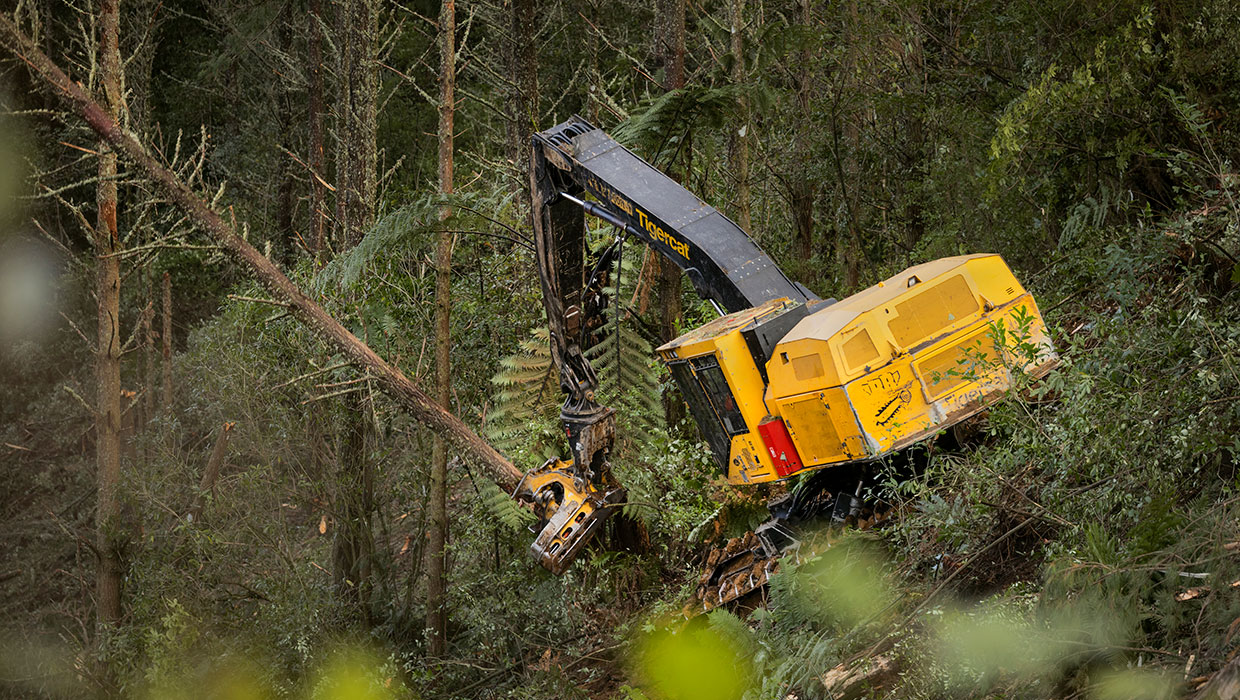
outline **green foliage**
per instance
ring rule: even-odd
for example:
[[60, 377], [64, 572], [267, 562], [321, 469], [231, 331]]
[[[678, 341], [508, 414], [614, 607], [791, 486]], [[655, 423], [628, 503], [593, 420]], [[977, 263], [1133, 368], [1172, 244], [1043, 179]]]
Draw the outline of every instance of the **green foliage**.
[[658, 167], [672, 159], [688, 133], [695, 129], [717, 129], [726, 124], [737, 108], [740, 97], [755, 96], [753, 91], [737, 86], [710, 87], [692, 86], [664, 92], [645, 101], [634, 110], [628, 119], [614, 128], [611, 135], [618, 141], [648, 153], [648, 159]]
[[500, 360], [500, 370], [490, 381], [498, 389], [492, 398], [493, 406], [488, 413], [483, 433], [494, 446], [525, 461], [531, 469], [548, 458], [564, 454], [564, 442], [559, 425], [560, 387], [551, 359], [549, 329], [537, 326], [531, 333], [532, 337], [519, 342], [520, 351]]
[[529, 532], [529, 528], [537, 521], [533, 513], [513, 499], [511, 495], [501, 489], [491, 481], [480, 481], [478, 486], [485, 506], [494, 516], [496, 520], [514, 532], [523, 535]]
[[662, 426], [662, 406], [659, 389], [661, 369], [650, 345], [632, 327], [631, 322], [607, 325], [612, 332], [585, 352], [600, 378], [600, 396], [603, 403], [617, 409], [619, 433], [619, 453], [623, 453], [651, 439], [654, 431]]
[[890, 609], [894, 594], [886, 582], [882, 559], [872, 545], [862, 538], [853, 536], [831, 544], [824, 550], [799, 561], [789, 561], [773, 579], [771, 585], [772, 597], [777, 600], [780, 613], [797, 620], [811, 620], [821, 627], [846, 630], [875, 622], [879, 616]]

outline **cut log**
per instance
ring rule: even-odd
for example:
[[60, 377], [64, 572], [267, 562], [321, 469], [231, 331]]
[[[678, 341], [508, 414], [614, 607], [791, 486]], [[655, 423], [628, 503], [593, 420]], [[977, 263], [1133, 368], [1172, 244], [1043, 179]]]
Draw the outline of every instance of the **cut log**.
[[894, 659], [887, 655], [876, 655], [851, 665], [842, 664], [828, 671], [821, 679], [822, 685], [826, 689], [828, 696], [837, 700], [850, 700], [870, 691], [876, 690], [895, 677], [898, 671], [898, 665]]

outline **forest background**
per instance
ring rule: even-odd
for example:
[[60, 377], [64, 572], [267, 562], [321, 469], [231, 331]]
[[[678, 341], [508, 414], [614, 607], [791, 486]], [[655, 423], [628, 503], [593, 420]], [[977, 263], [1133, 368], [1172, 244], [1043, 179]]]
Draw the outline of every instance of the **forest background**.
[[[0, 45], [0, 467], [8, 495], [0, 509], [0, 692], [14, 697], [144, 696], [183, 697], [821, 697], [871, 684], [898, 696], [1162, 697], [1196, 692], [1226, 696], [1240, 619], [1237, 500], [1240, 223], [1234, 167], [1240, 110], [1240, 8], [1228, 0], [760, 2], [509, 2], [5, 0]], [[527, 555], [529, 514], [513, 505], [485, 465], [458, 452], [377, 378], [250, 275], [251, 266], [141, 165], [92, 132], [31, 66], [35, 50], [48, 56], [153, 156], [314, 301], [524, 471], [562, 448], [530, 237], [527, 166], [529, 135], [579, 113], [743, 225], [789, 274], [820, 295], [841, 298], [914, 263], [960, 253], [1000, 252], [1039, 300], [1065, 362], [1039, 387], [998, 404], [963, 449], [934, 453], [917, 477], [882, 481], [900, 516], [817, 556], [783, 565], [763, 609], [682, 618], [706, 549], [761, 522], [767, 493], [725, 487], [650, 349], [714, 313], [637, 246], [627, 246], [615, 295], [621, 322], [596, 361], [623, 431], [615, 462], [631, 504], [565, 577], [549, 576]], [[597, 227], [592, 246], [615, 236]]]

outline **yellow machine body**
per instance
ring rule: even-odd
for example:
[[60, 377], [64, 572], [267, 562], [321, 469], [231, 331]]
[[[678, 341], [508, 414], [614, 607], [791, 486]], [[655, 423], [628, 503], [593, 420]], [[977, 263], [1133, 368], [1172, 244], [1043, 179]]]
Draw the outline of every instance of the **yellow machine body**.
[[[946, 258], [918, 265], [837, 303], [811, 302], [803, 311], [784, 299], [723, 316], [659, 348], [719, 461], [726, 462], [727, 479], [736, 485], [780, 480], [801, 472], [852, 462], [874, 460], [922, 440], [973, 415], [1011, 388], [1018, 372], [1040, 378], [1058, 362], [1035, 302], [999, 255], [981, 254]], [[800, 319], [764, 352], [757, 351], [754, 331], [795, 310]]]

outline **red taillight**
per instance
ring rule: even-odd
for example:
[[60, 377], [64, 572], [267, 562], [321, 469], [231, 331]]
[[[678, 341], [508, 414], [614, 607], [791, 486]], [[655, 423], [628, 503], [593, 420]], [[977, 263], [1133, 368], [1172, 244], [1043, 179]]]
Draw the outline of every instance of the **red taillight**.
[[758, 425], [758, 431], [774, 464], [776, 472], [781, 479], [803, 468], [803, 464], [793, 443], [784, 421], [777, 417], [770, 417]]

